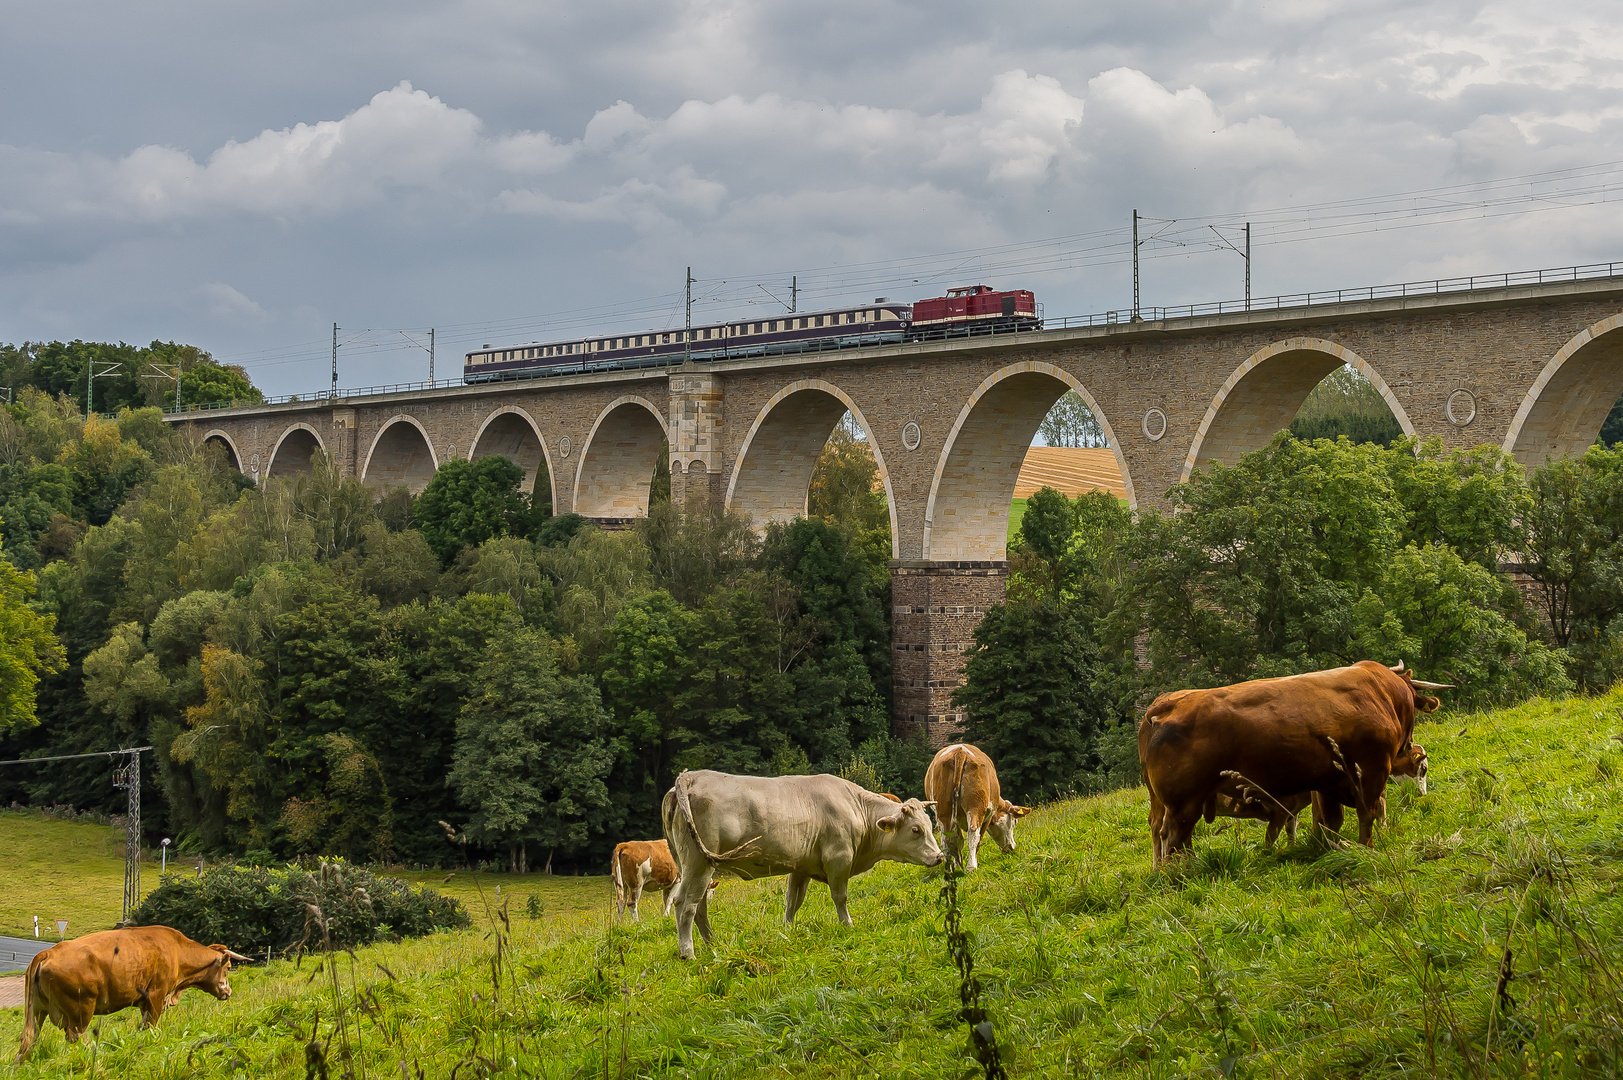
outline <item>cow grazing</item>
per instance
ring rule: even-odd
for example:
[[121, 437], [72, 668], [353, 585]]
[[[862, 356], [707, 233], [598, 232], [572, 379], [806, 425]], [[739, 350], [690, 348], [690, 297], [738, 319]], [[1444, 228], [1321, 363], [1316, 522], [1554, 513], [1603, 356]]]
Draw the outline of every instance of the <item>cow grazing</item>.
[[693, 958], [692, 934], [695, 923], [707, 945], [712, 939], [707, 910], [709, 884], [718, 871], [744, 880], [788, 874], [784, 923], [791, 924], [812, 879], [827, 883], [841, 923], [852, 925], [847, 906], [848, 881], [884, 859], [933, 867], [942, 861], [927, 811], [930, 804], [911, 798], [899, 804], [834, 775], [754, 777], [701, 770], [682, 773], [662, 802], [664, 831], [680, 873], [675, 903], [680, 958]]
[[977, 853], [984, 830], [1005, 853], [1015, 851], [1014, 825], [1016, 821], [1030, 813], [1029, 807], [1015, 805], [1002, 797], [995, 768], [989, 757], [975, 746], [960, 743], [946, 746], [937, 753], [929, 766], [924, 783], [926, 798], [936, 803], [936, 815], [948, 844], [955, 854], [967, 848], [965, 865], [969, 870], [978, 868]]
[[[1272, 847], [1282, 829], [1286, 832], [1288, 842], [1294, 843], [1298, 816], [1303, 808], [1312, 805], [1314, 825], [1327, 827], [1322, 801], [1314, 793], [1306, 792], [1275, 799], [1267, 797], [1240, 782], [1228, 781], [1216, 796], [1216, 816], [1263, 821], [1268, 824], [1263, 846]], [[1391, 777], [1413, 776], [1422, 795], [1427, 791], [1427, 761], [1424, 749], [1417, 743], [1412, 743], [1410, 750], [1402, 752], [1393, 762]], [[1376, 821], [1384, 826], [1386, 822], [1386, 802], [1384, 794], [1376, 802]], [[1336, 816], [1338, 830], [1341, 816], [1337, 811]]]
[[150, 926], [103, 931], [56, 944], [33, 957], [24, 978], [23, 1027], [17, 1063], [24, 1061], [37, 1039], [47, 1017], [63, 1029], [70, 1044], [79, 1040], [95, 1016], [114, 1013], [133, 1006], [141, 1009], [146, 1026], [155, 1025], [166, 1008], [176, 1003], [184, 989], [199, 988], [224, 1001], [232, 995], [227, 976], [233, 960], [251, 961], [219, 944], [205, 946], [168, 927]]
[[1257, 680], [1214, 689], [1176, 691], [1158, 697], [1147, 710], [1138, 732], [1140, 765], [1149, 791], [1153, 862], [1157, 865], [1187, 847], [1198, 819], [1214, 820], [1218, 794], [1242, 791], [1248, 800], [1281, 801], [1304, 792], [1319, 792], [1325, 827], [1339, 829], [1343, 805], [1357, 808], [1361, 842], [1370, 845], [1386, 782], [1396, 768], [1423, 768], [1424, 754], [1411, 749], [1415, 713], [1434, 711], [1441, 703], [1419, 691], [1450, 688], [1413, 679], [1411, 673], [1366, 660], [1352, 666], [1282, 678]]
[[[629, 907], [634, 921], [640, 921], [639, 911], [640, 899], [645, 886], [650, 883], [661, 889], [664, 901], [664, 915], [670, 914], [680, 874], [664, 839], [650, 841], [628, 841], [617, 845], [612, 855], [611, 872], [614, 885], [617, 914], [623, 916]], [[711, 892], [716, 887], [712, 881]]]

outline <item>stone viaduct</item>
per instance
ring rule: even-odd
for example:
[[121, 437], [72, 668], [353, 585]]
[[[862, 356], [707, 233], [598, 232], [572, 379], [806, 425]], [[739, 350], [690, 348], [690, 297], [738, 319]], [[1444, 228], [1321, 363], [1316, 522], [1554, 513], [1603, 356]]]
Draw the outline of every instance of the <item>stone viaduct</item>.
[[813, 464], [836, 423], [849, 409], [870, 438], [890, 507], [893, 549], [894, 721], [940, 740], [957, 721], [948, 703], [975, 623], [1004, 593], [1006, 529], [1011, 493], [1026, 450], [1049, 407], [1069, 388], [1083, 396], [1108, 435], [1134, 508], [1165, 507], [1168, 489], [1212, 461], [1232, 462], [1289, 424], [1309, 390], [1341, 364], [1351, 364], [1377, 386], [1404, 431], [1455, 446], [1495, 443], [1527, 465], [1584, 451], [1623, 389], [1623, 276], [1054, 330], [1034, 333], [318, 400], [180, 414], [173, 419], [199, 437], [219, 441], [238, 468], [261, 481], [308, 471], [317, 449], [371, 486], [422, 489], [441, 462], [501, 454], [525, 468], [526, 484], [550, 483], [554, 509], [619, 525], [646, 512], [649, 482], [662, 447], [668, 444], [673, 498], [709, 497], [764, 523], [804, 513]]

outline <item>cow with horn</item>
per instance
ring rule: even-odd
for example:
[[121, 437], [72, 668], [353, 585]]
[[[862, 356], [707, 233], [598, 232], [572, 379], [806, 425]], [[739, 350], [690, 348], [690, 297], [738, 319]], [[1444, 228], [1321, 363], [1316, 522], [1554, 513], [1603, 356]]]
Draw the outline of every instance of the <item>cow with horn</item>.
[[1220, 794], [1288, 811], [1302, 793], [1316, 793], [1315, 817], [1332, 830], [1340, 827], [1344, 805], [1357, 809], [1360, 842], [1372, 846], [1373, 826], [1384, 810], [1384, 789], [1390, 775], [1424, 775], [1426, 755], [1412, 740], [1416, 713], [1437, 710], [1440, 700], [1425, 693], [1453, 687], [1417, 680], [1402, 666], [1363, 661], [1351, 666], [1281, 678], [1261, 679], [1218, 688], [1175, 691], [1160, 696], [1148, 707], [1138, 732], [1139, 760], [1149, 796], [1153, 865], [1188, 848], [1196, 823], [1215, 819]]
[[103, 931], [58, 943], [34, 956], [24, 976], [23, 1023], [18, 1064], [26, 1058], [48, 1019], [63, 1029], [70, 1044], [78, 1041], [95, 1017], [138, 1006], [146, 1026], [155, 1026], [165, 1009], [176, 1004], [185, 989], [198, 988], [223, 1001], [232, 995], [227, 975], [234, 961], [252, 962], [250, 958], [218, 944], [204, 946], [167, 926], [142, 926]]

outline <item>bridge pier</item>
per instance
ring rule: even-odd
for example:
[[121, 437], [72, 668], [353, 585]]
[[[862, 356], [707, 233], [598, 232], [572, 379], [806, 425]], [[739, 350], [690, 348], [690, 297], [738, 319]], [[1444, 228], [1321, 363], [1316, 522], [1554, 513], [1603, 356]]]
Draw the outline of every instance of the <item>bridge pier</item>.
[[897, 560], [890, 563], [892, 579], [893, 734], [901, 737], [922, 733], [933, 749], [953, 741], [962, 730], [962, 714], [951, 705], [952, 693], [963, 683], [964, 652], [973, 645], [973, 632], [988, 609], [1006, 599], [1007, 561], [947, 561]]

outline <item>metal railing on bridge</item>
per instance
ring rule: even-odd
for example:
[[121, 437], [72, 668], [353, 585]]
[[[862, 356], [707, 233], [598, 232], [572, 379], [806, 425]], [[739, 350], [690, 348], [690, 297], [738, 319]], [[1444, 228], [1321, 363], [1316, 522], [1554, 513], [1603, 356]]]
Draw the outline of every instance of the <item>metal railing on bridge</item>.
[[[1233, 314], [1278, 312], [1349, 303], [1455, 294], [1521, 286], [1623, 278], [1623, 262], [1606, 262], [1547, 269], [1456, 277], [1346, 289], [1308, 291], [1258, 298], [1177, 305], [1120, 309], [1086, 315], [1042, 319], [1040, 327], [986, 328], [974, 332], [974, 336], [1003, 336]], [[184, 414], [250, 406], [307, 403], [322, 405], [384, 395], [469, 386], [464, 377], [449, 379], [388, 384], [268, 397], [259, 402], [236, 401], [187, 406]], [[621, 360], [608, 364], [574, 363], [506, 374], [501, 379], [474, 385], [492, 385], [598, 373], [672, 367], [674, 356], [660, 356], [639, 360]], [[764, 353], [728, 354], [725, 349], [707, 359], [734, 360], [843, 350], [895, 342], [852, 344], [838, 339], [814, 340]], [[936, 330], [908, 337], [908, 343], [948, 340], [966, 337], [963, 331]]]

